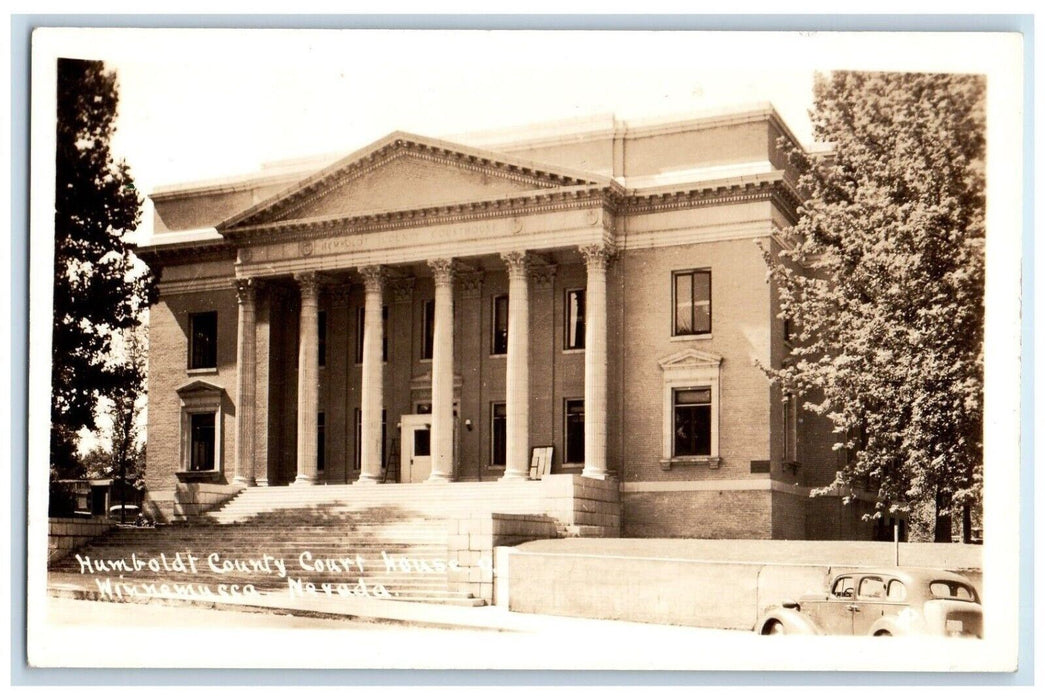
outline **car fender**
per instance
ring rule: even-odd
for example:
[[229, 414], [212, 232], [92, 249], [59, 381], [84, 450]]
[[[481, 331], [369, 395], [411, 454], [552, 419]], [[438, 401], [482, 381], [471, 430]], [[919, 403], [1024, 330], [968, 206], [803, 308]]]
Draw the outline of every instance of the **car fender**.
[[814, 622], [812, 618], [799, 610], [782, 607], [775, 607], [766, 611], [755, 626], [755, 632], [761, 635], [768, 624], [774, 620], [779, 621], [783, 624], [788, 634], [811, 634], [818, 635], [823, 633], [820, 627]]
[[883, 635], [899, 636], [924, 633], [924, 620], [912, 609], [906, 608], [897, 615], [883, 616], [870, 627], [868, 634], [872, 636]]

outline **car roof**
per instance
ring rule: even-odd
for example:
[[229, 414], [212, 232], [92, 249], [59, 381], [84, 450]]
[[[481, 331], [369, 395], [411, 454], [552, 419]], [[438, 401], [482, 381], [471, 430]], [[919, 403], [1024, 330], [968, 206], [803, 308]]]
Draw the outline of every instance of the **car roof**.
[[971, 581], [967, 577], [949, 570], [935, 568], [919, 567], [855, 567], [835, 570], [832, 574], [832, 580], [844, 576], [858, 576], [877, 575], [896, 578], [910, 582], [935, 580], [939, 579], [946, 580], [951, 580], [971, 585]]

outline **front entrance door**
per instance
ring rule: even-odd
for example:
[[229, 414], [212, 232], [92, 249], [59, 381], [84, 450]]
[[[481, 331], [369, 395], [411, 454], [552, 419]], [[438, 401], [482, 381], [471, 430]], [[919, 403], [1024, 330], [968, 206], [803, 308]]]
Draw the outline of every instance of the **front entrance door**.
[[431, 416], [426, 414], [401, 415], [401, 443], [403, 447], [401, 457], [401, 480], [405, 483], [413, 483], [425, 481], [431, 473]]

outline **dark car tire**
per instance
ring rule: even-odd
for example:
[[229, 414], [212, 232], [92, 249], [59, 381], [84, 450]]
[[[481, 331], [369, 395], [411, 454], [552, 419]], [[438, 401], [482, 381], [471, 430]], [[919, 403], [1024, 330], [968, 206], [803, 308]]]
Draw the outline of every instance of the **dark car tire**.
[[876, 637], [889, 637], [893, 636], [892, 633], [887, 630], [880, 630], [873, 635]]
[[777, 620], [772, 620], [764, 626], [762, 633], [764, 635], [783, 635], [788, 634], [783, 623]]

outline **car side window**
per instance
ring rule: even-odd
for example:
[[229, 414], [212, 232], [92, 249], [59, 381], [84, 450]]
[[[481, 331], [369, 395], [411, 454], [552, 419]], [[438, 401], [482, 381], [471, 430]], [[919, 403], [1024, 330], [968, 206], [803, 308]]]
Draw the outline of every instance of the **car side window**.
[[854, 589], [853, 586], [853, 578], [848, 576], [837, 579], [832, 589], [833, 596], [839, 598], [852, 598]]
[[906, 588], [902, 581], [891, 579], [888, 584], [886, 596], [889, 601], [894, 601], [896, 602], [905, 600], [906, 596]]
[[885, 583], [881, 578], [875, 577], [866, 577], [861, 580], [859, 590], [859, 597], [866, 599], [881, 599], [885, 597]]

